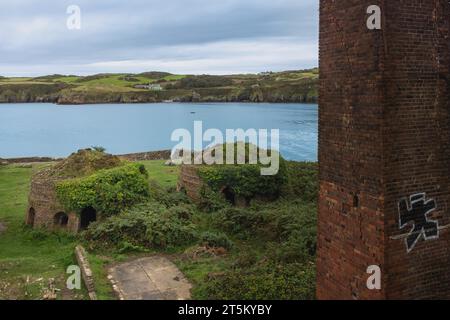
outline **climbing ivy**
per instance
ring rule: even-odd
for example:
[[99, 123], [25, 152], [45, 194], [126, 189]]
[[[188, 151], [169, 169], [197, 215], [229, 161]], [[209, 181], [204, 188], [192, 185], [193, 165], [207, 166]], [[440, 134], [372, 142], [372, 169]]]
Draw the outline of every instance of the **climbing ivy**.
[[226, 187], [230, 189], [235, 195], [246, 199], [250, 199], [256, 196], [272, 197], [276, 197], [280, 195], [281, 190], [287, 179], [286, 165], [285, 160], [280, 157], [280, 167], [277, 175], [265, 176], [261, 174], [262, 165], [258, 164], [254, 165], [249, 164], [241, 165], [224, 165], [202, 166], [198, 170], [200, 178], [215, 192], [219, 192]]
[[85, 208], [91, 207], [101, 214], [107, 216], [119, 213], [120, 211], [144, 200], [149, 195], [148, 182], [148, 174], [144, 166], [137, 164], [126, 164], [116, 168], [105, 170], [101, 170], [94, 174], [86, 177], [73, 179], [65, 180], [57, 184], [56, 189], [57, 198], [67, 211], [71, 211], [79, 213]]

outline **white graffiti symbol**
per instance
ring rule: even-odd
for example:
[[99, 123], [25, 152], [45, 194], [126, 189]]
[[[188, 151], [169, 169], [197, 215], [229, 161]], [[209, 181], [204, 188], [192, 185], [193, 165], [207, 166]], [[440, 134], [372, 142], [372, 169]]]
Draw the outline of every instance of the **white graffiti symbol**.
[[430, 219], [429, 215], [437, 209], [437, 205], [435, 199], [426, 199], [426, 194], [424, 193], [412, 194], [409, 198], [404, 198], [400, 200], [398, 205], [399, 215], [399, 229], [405, 229], [408, 225], [412, 225], [411, 230], [408, 234], [405, 240], [408, 254], [414, 249], [419, 240], [423, 237], [425, 241], [439, 238], [439, 225], [438, 221]]

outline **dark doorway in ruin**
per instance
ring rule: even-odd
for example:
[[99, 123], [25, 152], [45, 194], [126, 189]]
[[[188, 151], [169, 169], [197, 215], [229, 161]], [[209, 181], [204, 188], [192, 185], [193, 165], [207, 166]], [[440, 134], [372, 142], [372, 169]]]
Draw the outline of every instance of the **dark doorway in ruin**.
[[67, 226], [69, 219], [69, 218], [67, 214], [63, 212], [58, 212], [54, 217], [54, 226], [57, 227], [65, 228]]
[[225, 199], [233, 205], [237, 204], [236, 203], [236, 197], [233, 191], [230, 187], [227, 187], [222, 190], [222, 194], [224, 195]]
[[91, 207], [86, 207], [88, 208], [83, 209], [80, 216], [80, 229], [83, 230], [87, 229], [87, 228], [90, 224], [91, 223], [96, 221], [97, 219], [97, 213], [95, 209]]
[[32, 227], [34, 226], [35, 216], [35, 210], [34, 208], [30, 208], [27, 216], [27, 222], [26, 220], [27, 225], [28, 225]]

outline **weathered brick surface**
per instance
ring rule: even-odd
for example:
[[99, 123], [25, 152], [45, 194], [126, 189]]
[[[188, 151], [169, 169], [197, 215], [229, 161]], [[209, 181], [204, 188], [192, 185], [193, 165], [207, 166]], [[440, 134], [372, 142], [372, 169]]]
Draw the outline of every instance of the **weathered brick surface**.
[[180, 170], [180, 174], [178, 184], [178, 188], [179, 190], [183, 189], [186, 193], [190, 199], [191, 199], [195, 202], [200, 202], [201, 198], [201, 191], [204, 183], [201, 179], [198, 174], [198, 166], [192, 165], [182, 165]]
[[[450, 13], [448, 1], [434, 0], [363, 1], [359, 0], [320, 0], [320, 82], [319, 147], [320, 181], [317, 271], [317, 295], [319, 299], [405, 299], [450, 298], [450, 234], [445, 227], [450, 224], [450, 214], [448, 206], [450, 199], [450, 148], [448, 67], [449, 63], [449, 23]], [[404, 197], [423, 192], [436, 202], [437, 208], [428, 218], [439, 221], [439, 239], [424, 241], [422, 237], [408, 254], [404, 236], [411, 230], [412, 225], [399, 229], [399, 201]], [[371, 5], [380, 5], [383, 15], [383, 30], [368, 30], [366, 26], [366, 9]], [[368, 265], [379, 265], [383, 271], [382, 290], [372, 291], [366, 287]]]
[[95, 287], [95, 283], [92, 270], [88, 260], [86, 251], [83, 246], [79, 245], [75, 248], [75, 254], [77, 261], [78, 265], [80, 268], [81, 274], [90, 298], [92, 300], [97, 300], [97, 297]]
[[[58, 202], [56, 195], [55, 185], [58, 181], [54, 179], [50, 179], [45, 175], [38, 173], [32, 177], [29, 198], [29, 202], [26, 217], [26, 223], [31, 225], [35, 228], [43, 228], [51, 230], [57, 230], [63, 228], [55, 223], [55, 216], [59, 213], [65, 213], [68, 217], [68, 221], [67, 225], [63, 227], [66, 230], [73, 233], [78, 233], [80, 226], [80, 220], [79, 215], [73, 212], [66, 212], [62, 205]], [[34, 220], [30, 216], [30, 212], [34, 212]]]

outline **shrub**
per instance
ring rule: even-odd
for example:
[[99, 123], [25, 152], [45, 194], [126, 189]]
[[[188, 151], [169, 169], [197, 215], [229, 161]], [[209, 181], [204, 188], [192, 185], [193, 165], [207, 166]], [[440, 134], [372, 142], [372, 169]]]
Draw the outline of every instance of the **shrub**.
[[208, 188], [203, 187], [200, 192], [201, 199], [200, 200], [199, 206], [203, 211], [211, 213], [226, 208], [230, 206], [230, 203], [226, 201], [226, 199], [219, 193], [213, 191]]
[[269, 249], [269, 256], [273, 261], [290, 263], [293, 262], [305, 262], [313, 260], [316, 249], [316, 227], [317, 221], [316, 208], [315, 204], [305, 203], [300, 200], [294, 201], [280, 200], [270, 204], [257, 204], [248, 208], [238, 208], [232, 207], [224, 209], [216, 213], [212, 216], [213, 224], [215, 227], [232, 234], [241, 239], [256, 239], [260, 238], [267, 242]]
[[224, 233], [218, 232], [213, 233], [208, 231], [203, 233], [200, 238], [201, 238], [201, 243], [209, 247], [218, 248], [224, 248], [228, 250], [230, 250], [233, 246], [232, 242], [231, 241]]
[[196, 239], [195, 227], [191, 221], [191, 217], [195, 209], [193, 206], [184, 205], [168, 208], [161, 203], [153, 202], [147, 202], [136, 206], [123, 212], [116, 216], [110, 217], [103, 221], [94, 223], [89, 227], [85, 234], [86, 239], [93, 241], [100, 246], [108, 246], [122, 244], [126, 243], [128, 248], [142, 247], [149, 248], [169, 248], [191, 243]]
[[134, 164], [128, 164], [116, 168], [100, 171], [87, 177], [67, 180], [65, 180], [57, 184], [56, 189], [58, 199], [67, 211], [81, 212], [84, 208], [91, 207], [101, 214], [107, 216], [116, 214], [122, 210], [145, 200], [149, 193], [147, 181], [148, 177], [145, 169], [142, 165]]
[[158, 202], [163, 204], [168, 207], [173, 206], [177, 206], [183, 204], [190, 204], [191, 201], [186, 194], [182, 192], [178, 192], [173, 188], [166, 189], [162, 187], [157, 183], [153, 181], [150, 181], [149, 188], [150, 198]]
[[[232, 193], [236, 196], [249, 200], [257, 196], [273, 199], [280, 195], [283, 186], [287, 180], [285, 160], [277, 153], [279, 157], [279, 169], [276, 175], [262, 175], [260, 170], [266, 166], [258, 162], [257, 164], [249, 164], [250, 152], [251, 145], [246, 143], [244, 147], [245, 153], [243, 156], [246, 164], [240, 164], [230, 165], [230, 164], [206, 166], [201, 166], [198, 171], [199, 175], [212, 191], [219, 192], [225, 187], [229, 188]], [[224, 164], [228, 147], [233, 147], [235, 155], [235, 162], [238, 157], [238, 146], [244, 143], [237, 143], [233, 144], [227, 144], [223, 145]], [[255, 147], [255, 151], [259, 153], [260, 149]], [[269, 155], [277, 151], [268, 151]]]
[[286, 163], [287, 175], [288, 179], [286, 185], [284, 186], [282, 194], [286, 197], [292, 197], [299, 198], [306, 202], [316, 202], [318, 194], [318, 168], [317, 163], [298, 162], [290, 161]]
[[259, 233], [270, 239], [274, 242], [269, 244], [271, 254], [271, 258], [279, 262], [291, 263], [292, 262], [303, 262], [312, 261], [315, 255], [316, 249], [317, 209], [315, 204], [305, 203], [301, 200], [293, 201], [282, 201], [269, 205], [264, 209], [260, 209], [262, 214], [266, 219], [266, 224], [259, 227]]
[[239, 237], [245, 239], [255, 235], [264, 223], [266, 223], [266, 219], [265, 215], [258, 211], [253, 210], [249, 208], [242, 208], [230, 207], [222, 210], [217, 213], [213, 216], [215, 226], [225, 231], [238, 236]]
[[117, 246], [119, 254], [120, 253], [139, 252], [145, 252], [146, 250], [146, 249], [138, 245], [135, 245], [125, 240], [124, 241], [120, 241]]
[[279, 265], [267, 264], [261, 265], [251, 268], [232, 270], [221, 274], [211, 275], [206, 279], [202, 289], [208, 299], [219, 300], [312, 300], [315, 296], [315, 267], [311, 264], [295, 264]]

